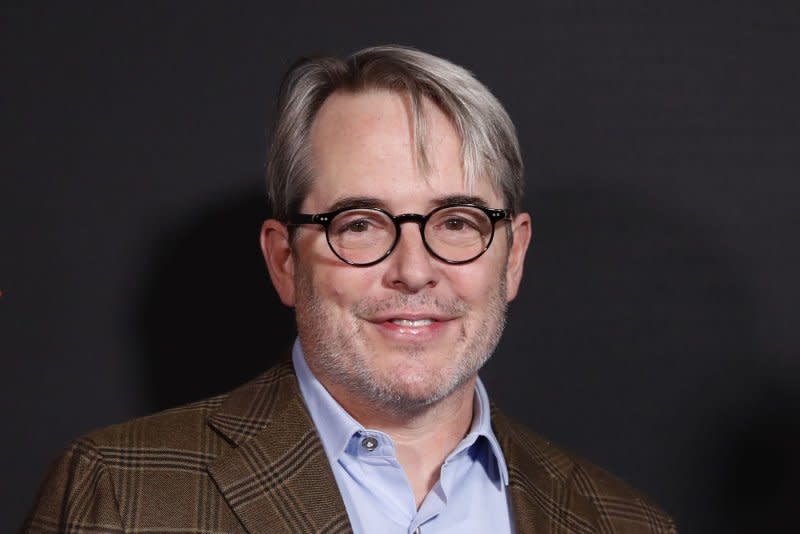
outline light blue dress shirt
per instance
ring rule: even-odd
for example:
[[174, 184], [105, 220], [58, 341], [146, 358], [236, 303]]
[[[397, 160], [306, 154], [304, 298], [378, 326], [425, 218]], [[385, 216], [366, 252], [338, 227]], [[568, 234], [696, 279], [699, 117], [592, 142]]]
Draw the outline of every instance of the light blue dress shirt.
[[341, 494], [355, 534], [451, 534], [481, 533], [503, 534], [514, 532], [507, 492], [508, 474], [504, 458], [491, 426], [488, 396], [480, 380], [476, 383], [472, 425], [468, 433], [447, 458], [441, 468], [439, 480], [417, 510], [414, 496], [407, 478], [397, 459], [391, 438], [383, 432], [365, 428], [349, 415], [312, 373], [305, 361], [298, 339], [293, 348], [292, 357], [301, 393], [319, 434]]

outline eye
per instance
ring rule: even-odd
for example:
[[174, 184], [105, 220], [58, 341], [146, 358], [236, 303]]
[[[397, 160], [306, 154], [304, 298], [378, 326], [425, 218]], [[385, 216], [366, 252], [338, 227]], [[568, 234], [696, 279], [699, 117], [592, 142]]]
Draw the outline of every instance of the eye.
[[386, 218], [386, 216], [379, 212], [370, 210], [348, 210], [336, 216], [332, 222], [330, 229], [336, 235], [345, 235], [353, 237], [359, 235], [373, 234], [374, 232], [386, 231], [387, 227], [391, 225], [391, 221]]
[[473, 206], [459, 205], [445, 207], [433, 213], [425, 230], [425, 236], [429, 243], [440, 244], [445, 244], [453, 246], [467, 246], [491, 234], [491, 222], [483, 211]]
[[479, 223], [471, 219], [472, 218], [456, 215], [450, 215], [440, 223], [443, 229], [449, 232], [464, 232], [466, 231], [471, 232], [479, 230]]
[[459, 231], [463, 230], [467, 227], [468, 223], [463, 219], [455, 217], [450, 217], [444, 221], [443, 227], [450, 231]]
[[359, 233], [368, 231], [370, 229], [371, 225], [370, 221], [363, 219], [357, 219], [359, 220], [350, 221], [341, 231], [348, 232], [352, 232]]

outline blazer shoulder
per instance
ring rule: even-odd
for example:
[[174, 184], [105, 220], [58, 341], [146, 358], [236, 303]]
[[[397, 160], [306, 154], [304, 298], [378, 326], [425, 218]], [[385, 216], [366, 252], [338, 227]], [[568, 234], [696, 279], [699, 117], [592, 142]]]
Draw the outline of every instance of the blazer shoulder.
[[[511, 478], [526, 478], [528, 484], [532, 480], [542, 481], [546, 479], [553, 492], [562, 494], [560, 500], [566, 495], [578, 496], [579, 500], [587, 503], [592, 511], [590, 520], [597, 532], [620, 533], [656, 533], [671, 534], [678, 531], [670, 516], [648, 497], [604, 469], [556, 445], [524, 425], [506, 416], [493, 407], [493, 424], [507, 458]], [[565, 502], [572, 502], [571, 497]]]
[[173, 447], [194, 449], [198, 441], [198, 436], [203, 432], [209, 418], [225, 401], [229, 394], [224, 394], [133, 419], [91, 431], [77, 440], [83, 451], [89, 444], [100, 452], [109, 447], [133, 449], [140, 447]]
[[91, 431], [80, 440], [86, 443], [92, 443], [99, 450], [119, 447], [128, 449], [149, 448], [172, 448], [184, 450], [203, 448], [208, 442], [206, 435], [210, 430], [229, 442], [239, 441], [231, 438], [232, 429], [244, 434], [254, 433], [269, 420], [276, 405], [276, 401], [295, 377], [291, 363], [284, 361], [251, 380], [226, 393]]
[[179, 524], [182, 531], [227, 532], [238, 531], [238, 521], [217, 497], [205, 504], [213, 513], [194, 515], [171, 514], [171, 510], [192, 510], [200, 499], [215, 494], [208, 470], [210, 465], [236, 447], [238, 439], [257, 433], [292, 389], [292, 366], [278, 365], [231, 392], [96, 430], [73, 441], [52, 466], [41, 487], [32, 510], [23, 528], [24, 532], [75, 533], [160, 531], [160, 525]]

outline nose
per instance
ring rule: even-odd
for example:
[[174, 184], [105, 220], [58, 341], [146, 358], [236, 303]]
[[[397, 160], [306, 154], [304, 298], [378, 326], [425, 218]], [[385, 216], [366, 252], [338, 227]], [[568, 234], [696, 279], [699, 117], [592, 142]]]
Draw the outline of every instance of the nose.
[[385, 274], [386, 285], [407, 293], [415, 293], [427, 287], [434, 287], [438, 281], [439, 272], [436, 264], [437, 260], [428, 252], [422, 239], [419, 225], [417, 221], [406, 221], [401, 224], [401, 232], [397, 243], [391, 254], [384, 262], [388, 263], [388, 268]]

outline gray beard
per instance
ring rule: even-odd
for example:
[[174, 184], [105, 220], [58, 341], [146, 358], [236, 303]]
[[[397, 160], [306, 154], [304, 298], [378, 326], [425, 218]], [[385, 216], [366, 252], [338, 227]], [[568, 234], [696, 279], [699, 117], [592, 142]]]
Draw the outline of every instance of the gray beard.
[[[386, 299], [364, 298], [350, 308], [350, 324], [343, 325], [333, 319], [324, 301], [315, 290], [309, 275], [299, 271], [296, 278], [297, 298], [296, 310], [299, 336], [308, 364], [322, 382], [331, 381], [355, 397], [377, 409], [399, 417], [412, 417], [445, 399], [476, 374], [494, 352], [503, 331], [507, 312], [505, 274], [503, 268], [497, 290], [489, 298], [487, 312], [470, 336], [463, 328], [453, 350], [454, 366], [445, 368], [436, 379], [436, 386], [421, 396], [402, 389], [402, 385], [380, 376], [367, 364], [368, 359], [363, 352], [373, 352], [367, 343], [358, 344], [358, 340], [365, 340], [364, 323], [357, 317], [368, 317], [386, 310], [423, 308], [451, 316], [461, 316], [470, 310], [462, 299], [440, 299], [427, 294], [398, 294]], [[402, 346], [409, 358], [425, 358], [425, 343]]]

